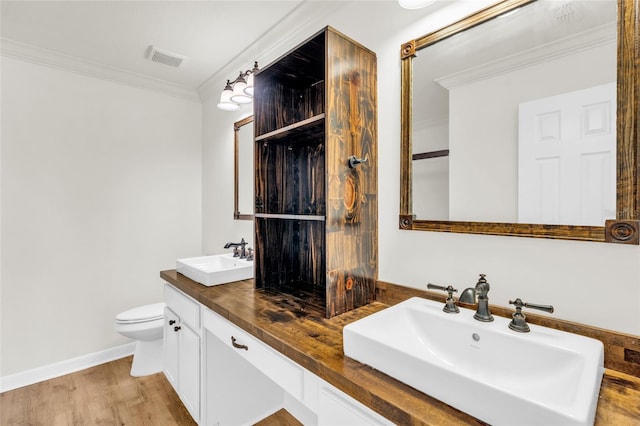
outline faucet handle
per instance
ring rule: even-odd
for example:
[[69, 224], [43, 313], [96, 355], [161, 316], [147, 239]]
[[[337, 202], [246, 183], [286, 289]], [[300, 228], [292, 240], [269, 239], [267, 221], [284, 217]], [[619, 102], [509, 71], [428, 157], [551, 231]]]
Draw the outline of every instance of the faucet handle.
[[553, 306], [549, 305], [542, 305], [523, 302], [519, 297], [514, 300], [509, 300], [509, 304], [514, 304], [516, 311], [512, 315], [512, 320], [509, 324], [509, 328], [515, 331], [520, 332], [529, 332], [530, 328], [526, 321], [526, 316], [522, 312], [523, 307], [531, 308], [541, 310], [550, 313], [554, 312]]
[[486, 274], [479, 274], [479, 278], [477, 283], [476, 284], [475, 288], [479, 296], [486, 297], [490, 289], [490, 285], [486, 279]]
[[523, 307], [541, 310], [549, 313], [553, 313], [555, 308], [551, 305], [543, 305], [524, 302], [519, 298], [514, 299], [516, 300], [510, 300], [508, 304], [512, 304], [516, 306], [516, 310], [520, 309], [521, 311], [522, 307]]
[[459, 291], [451, 285], [446, 287], [429, 283], [427, 285], [427, 289], [432, 289], [446, 291], [448, 295], [443, 311], [447, 313], [459, 313], [459, 309], [455, 302], [453, 296], [453, 292]]
[[428, 283], [427, 286], [428, 289], [432, 289], [444, 291], [450, 292], [449, 291], [453, 292], [457, 292], [458, 290], [454, 288], [450, 285], [445, 287], [446, 286], [435, 285], [437, 284]]

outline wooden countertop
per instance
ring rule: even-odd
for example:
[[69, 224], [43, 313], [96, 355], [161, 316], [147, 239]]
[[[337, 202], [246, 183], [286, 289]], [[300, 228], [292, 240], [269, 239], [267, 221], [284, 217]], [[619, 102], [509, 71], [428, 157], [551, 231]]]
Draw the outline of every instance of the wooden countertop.
[[[479, 420], [365, 365], [344, 356], [342, 342], [342, 328], [349, 323], [386, 308], [385, 304], [376, 302], [330, 319], [324, 318], [323, 313], [311, 307], [303, 305], [293, 297], [281, 294], [271, 294], [253, 288], [253, 279], [210, 287], [203, 286], [178, 273], [174, 270], [160, 272], [161, 278], [313, 373], [395, 423], [404, 425], [485, 424]], [[601, 387], [595, 425], [640, 425], [640, 378], [606, 368]]]

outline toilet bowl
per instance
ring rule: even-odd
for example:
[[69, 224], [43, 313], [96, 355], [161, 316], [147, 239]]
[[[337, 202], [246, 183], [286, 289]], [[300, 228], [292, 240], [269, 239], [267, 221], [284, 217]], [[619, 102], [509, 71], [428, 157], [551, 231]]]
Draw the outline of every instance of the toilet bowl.
[[157, 373], [163, 371], [163, 337], [164, 315], [165, 302], [152, 304], [141, 306], [119, 313], [116, 317], [114, 328], [116, 332], [126, 337], [136, 340], [133, 360], [130, 375], [138, 377]]

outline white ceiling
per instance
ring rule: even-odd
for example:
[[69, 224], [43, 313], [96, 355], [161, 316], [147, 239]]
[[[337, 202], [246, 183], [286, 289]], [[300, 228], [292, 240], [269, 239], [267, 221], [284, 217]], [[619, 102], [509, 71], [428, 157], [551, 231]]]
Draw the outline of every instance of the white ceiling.
[[[226, 78], [234, 79], [241, 68], [249, 70], [265, 43], [277, 44], [283, 37], [283, 31], [304, 23], [302, 17], [314, 17], [340, 6], [341, 2], [322, 2], [313, 0], [195, 1], [178, 0], [170, 1], [97, 1], [93, 0], [75, 1], [10, 1], [2, 0], [0, 4], [2, 46], [3, 52], [20, 50], [23, 56], [25, 49], [38, 48], [38, 56], [52, 55], [82, 62], [83, 67], [101, 67], [134, 76], [169, 84], [194, 95], [209, 79], [221, 89]], [[151, 45], [186, 56], [186, 61], [178, 68], [150, 61], [146, 56]], [[253, 50], [256, 55], [247, 60], [247, 53]]]

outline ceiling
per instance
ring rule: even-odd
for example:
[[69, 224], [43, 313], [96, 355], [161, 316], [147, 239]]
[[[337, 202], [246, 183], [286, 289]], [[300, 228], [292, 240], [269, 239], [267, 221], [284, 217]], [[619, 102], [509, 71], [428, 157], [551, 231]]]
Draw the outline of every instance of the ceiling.
[[[222, 89], [225, 79], [233, 79], [241, 69], [251, 69], [253, 59], [260, 59], [256, 47], [277, 44], [285, 30], [304, 23], [303, 16], [312, 17], [340, 6], [341, 2], [325, 2], [314, 0], [287, 0], [283, 1], [257, 0], [226, 1], [220, 0], [198, 1], [97, 1], [93, 0], [75, 1], [2, 1], [0, 2], [1, 30], [3, 54], [10, 50], [37, 49], [39, 56], [55, 56], [69, 61], [82, 62], [81, 67], [99, 67], [140, 79], [146, 79], [168, 84], [195, 95], [209, 79]], [[188, 57], [178, 68], [147, 60], [150, 45]], [[246, 59], [253, 50], [255, 54]]]

